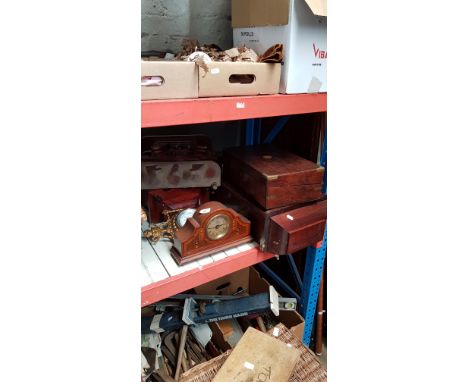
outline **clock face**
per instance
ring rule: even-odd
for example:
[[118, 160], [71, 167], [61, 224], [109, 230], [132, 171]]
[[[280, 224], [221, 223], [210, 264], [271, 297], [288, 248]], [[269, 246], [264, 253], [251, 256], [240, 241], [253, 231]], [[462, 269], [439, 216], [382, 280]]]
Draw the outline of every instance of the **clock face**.
[[211, 240], [218, 240], [226, 236], [230, 232], [231, 222], [230, 217], [224, 214], [219, 214], [212, 217], [208, 222], [206, 226], [206, 233], [207, 237]]

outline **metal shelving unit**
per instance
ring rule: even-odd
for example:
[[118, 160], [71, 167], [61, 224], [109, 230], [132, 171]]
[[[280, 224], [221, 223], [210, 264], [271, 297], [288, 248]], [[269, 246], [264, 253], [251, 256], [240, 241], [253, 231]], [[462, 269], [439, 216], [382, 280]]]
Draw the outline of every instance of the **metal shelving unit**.
[[145, 128], [169, 126], [213, 122], [237, 120], [310, 113], [323, 112], [327, 110], [327, 93], [317, 94], [277, 95], [208, 98], [160, 100], [154, 101], [141, 101], [141, 127]]
[[[270, 142], [274, 138], [285, 124], [288, 115], [322, 112], [327, 112], [327, 93], [315, 94], [281, 95], [205, 98], [172, 100], [142, 101], [141, 128], [148, 128], [236, 120], [247, 120], [246, 127], [246, 144], [253, 144], [258, 143], [259, 118], [278, 116], [282, 116], [266, 140]], [[247, 250], [200, 267], [197, 267], [149, 284], [141, 287], [141, 305], [145, 306], [241, 269], [260, 263], [273, 257], [274, 255], [262, 252], [257, 248], [251, 248]], [[296, 275], [301, 288], [302, 313], [305, 319], [305, 327], [303, 339], [304, 344], [309, 345], [310, 341], [323, 266], [326, 253], [326, 230], [324, 240], [319, 243], [311, 243], [306, 255], [306, 265], [303, 280], [300, 280], [300, 275]], [[322, 153], [322, 165], [326, 166], [326, 136]], [[326, 179], [324, 185], [326, 193]]]
[[241, 269], [246, 268], [274, 257], [273, 254], [262, 252], [257, 247], [245, 251], [213, 262], [209, 264], [194, 268], [158, 281], [142, 287], [141, 292], [141, 303], [142, 307], [164, 299], [192, 288], [214, 280]]

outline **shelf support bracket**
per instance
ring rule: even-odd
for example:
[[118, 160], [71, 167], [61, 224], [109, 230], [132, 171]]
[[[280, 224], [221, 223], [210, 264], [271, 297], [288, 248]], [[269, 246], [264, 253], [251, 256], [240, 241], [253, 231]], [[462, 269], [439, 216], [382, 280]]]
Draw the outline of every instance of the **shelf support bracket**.
[[287, 260], [290, 267], [296, 283], [297, 287], [302, 291], [303, 285], [301, 277], [293, 257], [290, 253], [286, 257]]
[[270, 144], [274, 140], [284, 127], [288, 121], [290, 117], [288, 116], [284, 116], [280, 118], [279, 119], [275, 125], [269, 133], [263, 142], [265, 144]]
[[292, 297], [296, 298], [299, 305], [302, 303], [302, 298], [283, 280], [273, 271], [266, 265], [262, 263], [258, 263], [257, 266], [263, 271], [282, 289]]

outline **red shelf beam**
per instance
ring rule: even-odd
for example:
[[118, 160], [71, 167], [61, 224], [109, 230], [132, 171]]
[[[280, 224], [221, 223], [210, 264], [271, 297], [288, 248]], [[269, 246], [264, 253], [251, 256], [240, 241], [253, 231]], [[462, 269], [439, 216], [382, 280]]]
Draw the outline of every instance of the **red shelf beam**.
[[257, 96], [227, 97], [167, 100], [141, 101], [141, 122], [142, 128], [169, 126], [185, 124], [191, 124], [267, 117], [322, 112], [327, 111], [327, 93], [317, 94], [275, 95]]
[[272, 253], [265, 253], [258, 250], [258, 248], [253, 248], [240, 254], [226, 258], [204, 266], [203, 269], [196, 268], [192, 270], [151, 284], [141, 288], [141, 306], [144, 307], [192, 288], [219, 278], [236, 271], [256, 264], [274, 257]]

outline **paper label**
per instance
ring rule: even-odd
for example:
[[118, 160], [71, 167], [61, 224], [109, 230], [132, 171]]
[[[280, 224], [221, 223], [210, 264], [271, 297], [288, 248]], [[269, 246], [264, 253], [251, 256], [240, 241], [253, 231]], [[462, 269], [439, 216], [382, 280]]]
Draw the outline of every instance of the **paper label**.
[[220, 73], [220, 69], [218, 68], [213, 68], [210, 70], [211, 74], [218, 74]]
[[236, 104], [236, 108], [240, 109], [244, 109], [245, 107], [245, 103], [243, 102], [237, 102]]

